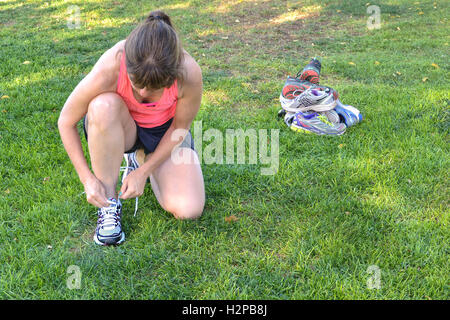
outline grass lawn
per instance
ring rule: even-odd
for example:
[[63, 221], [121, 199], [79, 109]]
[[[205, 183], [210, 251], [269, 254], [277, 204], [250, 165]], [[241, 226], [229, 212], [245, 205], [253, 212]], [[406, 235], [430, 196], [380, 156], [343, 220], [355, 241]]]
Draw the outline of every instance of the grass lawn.
[[[34, 1], [0, 0], [0, 298], [7, 299], [449, 299], [449, 100], [449, 2], [443, 1], [375, 0], [381, 11], [381, 29], [368, 30], [367, 0], [341, 1], [322, 0], [136, 1]], [[280, 129], [279, 171], [273, 176], [260, 175], [261, 164], [202, 164], [207, 198], [204, 214], [198, 221], [178, 221], [159, 207], [149, 185], [145, 190], [137, 217], [133, 217], [134, 200], [125, 200], [123, 222], [128, 241], [117, 247], [99, 247], [91, 240], [96, 224], [96, 209], [86, 202], [82, 186], [60, 140], [57, 125], [59, 113], [68, 96], [105, 50], [126, 37], [149, 11], [159, 8], [170, 14], [187, 50], [203, 69], [204, 91], [201, 109], [196, 119], [207, 129]], [[294, 75], [316, 54], [323, 57], [321, 83], [339, 90], [343, 103], [353, 105], [362, 111], [365, 120], [339, 137], [307, 135], [291, 131], [275, 117], [280, 107], [278, 97], [287, 75]], [[82, 288], [70, 290], [66, 285], [71, 264], [80, 267]], [[68, 28], [69, 5], [80, 6], [80, 28]], [[373, 268], [379, 271], [380, 289], [371, 289], [367, 282], [374, 279]]]

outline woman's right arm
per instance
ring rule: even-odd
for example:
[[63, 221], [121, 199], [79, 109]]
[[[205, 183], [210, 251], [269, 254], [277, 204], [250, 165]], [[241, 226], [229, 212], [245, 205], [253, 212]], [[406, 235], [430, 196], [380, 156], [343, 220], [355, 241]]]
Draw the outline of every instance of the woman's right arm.
[[118, 76], [116, 59], [114, 47], [103, 54], [91, 71], [75, 88], [68, 98], [60, 114], [58, 121], [58, 127], [63, 144], [68, 155], [85, 189], [88, 202], [98, 207], [108, 206], [107, 200], [105, 194], [104, 187], [91, 171], [85, 158], [77, 128], [77, 124], [86, 114], [88, 110], [89, 104], [96, 96], [102, 93], [114, 91]]

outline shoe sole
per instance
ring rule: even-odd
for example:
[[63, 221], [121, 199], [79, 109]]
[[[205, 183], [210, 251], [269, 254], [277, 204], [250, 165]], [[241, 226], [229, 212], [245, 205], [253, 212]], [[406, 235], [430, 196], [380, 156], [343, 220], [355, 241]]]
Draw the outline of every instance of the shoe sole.
[[339, 99], [339, 93], [335, 90], [329, 87], [316, 84], [306, 80], [302, 80], [294, 77], [288, 76], [287, 80], [286, 80], [283, 88], [281, 94], [282, 97], [289, 100], [296, 98], [294, 94], [297, 90], [301, 93], [308, 89], [312, 87], [317, 90], [323, 91], [330, 90], [332, 93], [335, 100]]
[[324, 132], [319, 129], [315, 129], [318, 131], [311, 130], [307, 130], [309, 129], [293, 124], [290, 126], [291, 130], [298, 132], [310, 134], [325, 135], [329, 135], [338, 136], [343, 134], [344, 132], [345, 134], [345, 130], [339, 133], [328, 133]]
[[305, 70], [301, 75], [299, 79], [308, 81], [314, 84], [319, 84], [319, 75], [316, 71], [312, 70]]
[[314, 134], [315, 132], [308, 130], [302, 127], [301, 127], [291, 124], [290, 129], [296, 132], [299, 132], [307, 134]]
[[308, 89], [315, 84], [313, 84], [308, 81], [301, 83], [299, 78], [288, 77], [282, 90], [281, 96], [286, 99], [294, 99], [295, 97], [294, 93], [298, 91], [301, 93]]
[[99, 240], [98, 239], [95, 234], [93, 238], [95, 243], [99, 245], [105, 246], [112, 245], [118, 245], [124, 242], [125, 240], [125, 234], [122, 230], [122, 235], [120, 240], [118, 242], [110, 243], [104, 243]]

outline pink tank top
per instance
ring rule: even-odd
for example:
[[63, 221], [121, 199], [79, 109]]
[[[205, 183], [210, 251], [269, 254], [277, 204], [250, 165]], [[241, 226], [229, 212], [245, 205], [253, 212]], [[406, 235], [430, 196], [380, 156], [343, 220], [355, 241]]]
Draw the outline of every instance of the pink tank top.
[[178, 92], [177, 80], [176, 79], [170, 88], [164, 88], [163, 94], [158, 102], [150, 103], [141, 103], [136, 100], [133, 94], [131, 84], [127, 74], [125, 59], [125, 52], [123, 51], [121, 60], [118, 80], [116, 93], [122, 97], [126, 104], [132, 117], [140, 127], [149, 128], [160, 126], [166, 122], [174, 116], [177, 104]]

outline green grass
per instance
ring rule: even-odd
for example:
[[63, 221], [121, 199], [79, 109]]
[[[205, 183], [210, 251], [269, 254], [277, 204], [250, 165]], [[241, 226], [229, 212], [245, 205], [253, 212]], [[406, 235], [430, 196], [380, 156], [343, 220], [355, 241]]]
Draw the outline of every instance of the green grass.
[[[262, 1], [70, 1], [29, 1], [1, 0], [0, 5], [0, 98], [0, 215], [0, 299], [414, 299], [449, 299], [449, 65], [449, 3], [442, 1], [379, 0], [373, 3], [381, 8], [381, 30], [367, 30], [366, 0], [352, 1]], [[178, 221], [160, 208], [148, 185], [136, 219], [132, 216], [134, 200], [125, 201], [123, 224], [128, 240], [117, 248], [102, 248], [91, 241], [96, 222], [95, 211], [80, 194], [83, 189], [60, 141], [57, 125], [58, 114], [69, 94], [105, 50], [126, 37], [147, 12], [160, 7], [172, 17], [186, 48], [203, 68], [204, 96], [197, 120], [203, 120], [203, 129], [215, 128], [223, 132], [229, 128], [280, 128], [280, 167], [276, 176], [260, 176], [261, 165], [202, 165], [207, 197], [205, 212], [198, 221]], [[339, 137], [304, 135], [290, 131], [275, 118], [279, 107], [278, 96], [287, 75], [293, 75], [315, 55], [323, 57], [322, 83], [338, 90], [344, 103], [353, 105], [362, 111], [365, 120]], [[78, 265], [82, 273], [81, 290], [69, 290], [66, 285], [68, 266]], [[67, 6], [74, 4], [81, 8], [81, 29], [67, 28]], [[368, 267], [375, 264], [381, 271], [381, 289], [367, 289]], [[237, 221], [224, 220], [234, 214]]]

